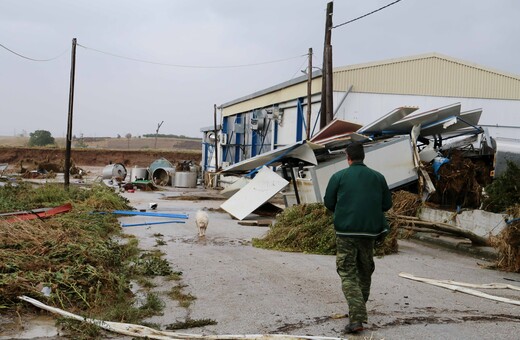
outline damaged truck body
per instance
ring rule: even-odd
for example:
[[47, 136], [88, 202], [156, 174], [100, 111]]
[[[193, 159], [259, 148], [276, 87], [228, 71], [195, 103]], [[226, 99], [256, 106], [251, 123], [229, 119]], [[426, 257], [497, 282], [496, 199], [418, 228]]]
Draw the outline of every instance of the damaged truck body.
[[[454, 163], [457, 157], [472, 164], [478, 164], [477, 169], [472, 174], [477, 177], [475, 181], [482, 188], [498, 174], [501, 167], [509, 160], [515, 161], [520, 154], [519, 150], [514, 143], [504, 147], [479, 126], [480, 109], [462, 112], [460, 102], [440, 108], [412, 115], [418, 108], [401, 107], [394, 110], [375, 121], [364, 126], [341, 120], [334, 120], [308, 141], [304, 140], [294, 144], [267, 152], [226, 167], [219, 172], [221, 186], [232, 188], [222, 190], [232, 201], [235, 194], [244, 197], [252, 197], [258, 193], [258, 187], [248, 184], [255, 181], [255, 176], [260, 170], [272, 172], [286, 183], [277, 190], [272, 190], [260, 200], [240, 200], [240, 208], [226, 201], [221, 207], [237, 218], [242, 219], [246, 217], [245, 211], [251, 212], [277, 194], [281, 193], [286, 207], [296, 204], [322, 202], [325, 189], [332, 174], [348, 166], [344, 151], [347, 145], [354, 141], [362, 142], [365, 147], [365, 163], [383, 174], [391, 190], [403, 188], [418, 192], [424, 201], [438, 199], [441, 206], [457, 209], [461, 207], [478, 208], [479, 200], [468, 205], [463, 193], [452, 195], [444, 188], [439, 193], [438, 186], [442, 177], [440, 169], [450, 162]], [[461, 163], [466, 169], [469, 163]], [[269, 186], [269, 183], [263, 183], [261, 187]]]

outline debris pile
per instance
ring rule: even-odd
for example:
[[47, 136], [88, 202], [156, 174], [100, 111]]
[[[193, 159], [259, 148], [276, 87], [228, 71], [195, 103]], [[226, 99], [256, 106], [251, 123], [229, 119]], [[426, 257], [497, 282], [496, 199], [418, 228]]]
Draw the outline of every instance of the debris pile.
[[497, 178], [489, 185], [485, 189], [487, 196], [483, 203], [483, 209], [494, 212], [503, 212], [507, 209], [520, 203], [520, 167], [514, 163], [510, 161], [507, 164], [507, 170]]
[[21, 209], [30, 210], [72, 202], [73, 211], [46, 219], [41, 219], [13, 221], [13, 215], [9, 215], [0, 222], [0, 274], [0, 308], [11, 308], [20, 303], [16, 296], [23, 295], [31, 296], [51, 304], [76, 311], [80, 310], [94, 312], [114, 304], [124, 303], [130, 295], [127, 282], [132, 270], [127, 263], [138, 251], [134, 242], [123, 246], [110, 237], [120, 234], [120, 228], [115, 217], [109, 214], [91, 214], [91, 210], [102, 210], [107, 211], [118, 208], [129, 208], [123, 199], [105, 186], [95, 186], [88, 190], [70, 187], [67, 191], [62, 186], [46, 185], [38, 188], [22, 183], [16, 186], [5, 186], [0, 188], [0, 213]]
[[473, 161], [469, 158], [465, 158], [460, 150], [454, 150], [443, 159], [449, 160], [435, 172], [433, 163], [427, 164], [427, 170], [437, 191], [427, 200], [449, 209], [463, 208], [479, 208], [482, 200], [482, 189], [491, 182], [491, 166], [482, 160]]
[[[387, 214], [387, 219], [389, 222], [390, 228], [390, 232], [385, 239], [384, 243], [379, 247], [380, 249], [375, 253], [381, 255], [385, 255], [399, 252], [398, 251], [398, 245], [397, 238], [401, 235], [400, 230], [403, 224], [401, 216], [416, 216], [419, 208], [422, 204], [420, 197], [416, 194], [402, 190], [392, 192], [392, 199], [393, 205]], [[404, 234], [405, 238], [410, 234]]]
[[[295, 205], [286, 209], [276, 217], [276, 221], [271, 227], [267, 235], [261, 239], [253, 239], [253, 246], [261, 248], [294, 252], [301, 252], [328, 255], [334, 255], [336, 252], [335, 233], [333, 223], [333, 216], [322, 203], [310, 203], [312, 204]], [[398, 249], [397, 241], [398, 233], [398, 228], [393, 224], [390, 234], [386, 237], [384, 242], [375, 248], [375, 255], [380, 256], [397, 253]], [[393, 195], [399, 212], [409, 212], [413, 200], [403, 191]]]
[[508, 209], [508, 214], [513, 217], [508, 223], [506, 228], [497, 236], [491, 238], [491, 243], [498, 251], [498, 259], [496, 264], [498, 268], [502, 270], [520, 273], [520, 204], [518, 204]]
[[332, 215], [322, 203], [313, 203], [312, 204], [296, 205], [285, 209], [281, 214], [277, 215], [276, 221], [270, 229], [268, 234], [262, 239], [253, 239], [253, 245], [256, 247], [277, 250], [295, 252], [304, 252], [308, 253], [330, 255], [335, 254], [336, 249], [335, 242], [335, 235]]
[[392, 201], [393, 205], [388, 214], [391, 215], [395, 215], [416, 216], [418, 211], [422, 204], [420, 197], [416, 194], [404, 190], [400, 190], [392, 193]]

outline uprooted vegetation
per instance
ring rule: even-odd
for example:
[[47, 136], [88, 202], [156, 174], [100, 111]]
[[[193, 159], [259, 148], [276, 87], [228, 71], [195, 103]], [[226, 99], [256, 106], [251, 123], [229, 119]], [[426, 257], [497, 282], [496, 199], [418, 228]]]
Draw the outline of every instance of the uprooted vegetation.
[[[24, 183], [0, 187], [0, 213], [56, 206], [71, 202], [73, 208], [71, 212], [46, 219], [36, 219], [28, 221], [12, 221], [12, 215], [0, 222], [0, 310], [30, 312], [32, 307], [20, 301], [17, 297], [23, 295], [35, 298], [46, 304], [94, 318], [131, 323], [159, 313], [164, 305], [154, 293], [148, 293], [144, 301], [137, 308], [130, 288], [131, 280], [160, 275], [171, 275], [172, 271], [168, 263], [160, 258], [160, 254], [142, 253], [138, 248], [137, 239], [123, 236], [117, 219], [111, 214], [93, 214], [92, 211], [105, 212], [130, 208], [126, 201], [106, 186], [97, 185], [87, 189], [72, 187], [66, 190], [61, 186], [47, 184], [36, 188]], [[76, 321], [63, 321], [69, 331], [79, 331], [75, 338], [92, 338], [99, 335], [99, 329], [90, 324], [81, 324]]]
[[460, 150], [450, 150], [448, 155], [449, 161], [441, 166], [438, 171], [434, 171], [433, 163], [425, 166], [437, 191], [429, 198], [429, 202], [437, 204], [444, 207], [451, 208], [463, 207], [466, 208], [479, 208], [482, 202], [482, 188], [486, 187], [493, 180], [490, 175], [492, 167], [490, 162], [482, 158], [473, 159], [465, 157]]
[[[336, 253], [335, 234], [333, 224], [333, 216], [322, 203], [313, 203], [311, 204], [296, 205], [286, 209], [276, 217], [276, 221], [270, 229], [268, 234], [262, 239], [253, 239], [253, 245], [256, 247], [277, 250], [295, 252], [301, 252], [317, 254], [332, 255]], [[415, 195], [401, 191], [393, 193], [394, 207], [389, 211], [389, 215], [394, 214], [416, 214], [417, 210], [420, 206], [420, 202]], [[380, 256], [397, 253], [398, 249], [397, 239], [399, 235], [398, 220], [390, 219], [390, 232], [383, 243], [375, 248], [375, 255]]]
[[499, 235], [491, 238], [491, 243], [498, 251], [498, 259], [496, 264], [498, 268], [507, 271], [520, 273], [520, 204], [516, 204], [515, 206], [509, 208], [507, 212], [512, 218], [508, 223], [505, 229], [501, 231]]
[[485, 188], [487, 195], [483, 203], [483, 209], [494, 212], [503, 212], [520, 203], [520, 168], [514, 163], [508, 160], [506, 171]]

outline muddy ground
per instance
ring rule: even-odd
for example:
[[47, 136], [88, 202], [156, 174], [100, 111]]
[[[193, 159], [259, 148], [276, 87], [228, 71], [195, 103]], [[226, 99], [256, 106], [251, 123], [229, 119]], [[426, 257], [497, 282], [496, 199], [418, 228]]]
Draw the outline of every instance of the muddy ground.
[[[344, 337], [342, 330], [349, 320], [343, 316], [348, 310], [335, 269], [335, 256], [280, 252], [256, 248], [251, 245], [252, 239], [266, 235], [268, 227], [242, 226], [219, 208], [223, 200], [200, 198], [192, 200], [175, 199], [183, 196], [202, 197], [219, 193], [198, 188], [188, 189], [169, 188], [163, 191], [141, 191], [121, 193], [136, 210], [148, 209], [151, 202], [158, 203], [157, 212], [189, 214], [186, 223], [170, 224], [145, 224], [165, 220], [159, 217], [133, 216], [119, 218], [121, 223], [143, 223], [141, 226], [125, 227], [125, 233], [136, 237], [142, 249], [162, 251], [174, 270], [183, 273], [181, 282], [156, 278], [154, 291], [167, 303], [163, 314], [144, 320], [164, 330], [172, 323], [192, 320], [211, 319], [217, 324], [181, 330], [182, 333], [214, 335], [231, 334], [293, 334], [338, 337]], [[377, 258], [371, 294], [368, 304], [369, 316], [368, 330], [351, 339], [516, 339], [520, 329], [520, 306], [493, 301], [401, 278], [397, 274], [405, 272], [424, 277], [482, 284], [496, 282], [518, 285], [520, 275], [485, 269], [486, 261], [437, 248], [431, 245], [400, 239], [398, 254]], [[0, 339], [66, 339], [53, 324], [54, 315], [43, 312], [38, 315], [5, 315], [8, 320], [0, 321]], [[210, 222], [205, 238], [198, 238], [194, 217], [198, 208], [208, 211]], [[184, 307], [167, 296], [174, 285], [182, 285], [184, 294], [191, 294], [195, 299], [190, 306]], [[485, 292], [518, 300], [520, 296], [515, 291], [498, 290]], [[132, 340], [132, 337], [106, 332], [102, 339]], [[248, 220], [259, 219], [254, 214]]]
[[[134, 150], [100, 149], [77, 149], [73, 148], [71, 152], [71, 160], [73, 164], [79, 167], [86, 166], [104, 166], [113, 163], [121, 163], [128, 167], [147, 167], [154, 161], [161, 158], [165, 158], [173, 164], [176, 164], [183, 161], [192, 161], [197, 164], [201, 161], [201, 151], [181, 149], [177, 150]], [[63, 166], [65, 158], [65, 149], [59, 148], [40, 148], [18, 147], [0, 147], [0, 163], [8, 163], [10, 169], [18, 170], [22, 167], [31, 170], [39, 164], [44, 163], [50, 163]]]

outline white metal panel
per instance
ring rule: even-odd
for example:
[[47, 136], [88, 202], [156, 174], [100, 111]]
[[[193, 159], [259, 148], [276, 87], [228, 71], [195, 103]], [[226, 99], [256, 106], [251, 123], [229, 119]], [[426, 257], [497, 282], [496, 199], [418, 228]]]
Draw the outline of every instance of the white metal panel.
[[421, 136], [430, 136], [438, 134], [441, 134], [478, 125], [482, 111], [481, 109], [480, 109], [470, 111], [461, 113], [459, 117], [451, 118], [447, 118], [446, 120], [442, 120], [430, 126], [421, 128]]
[[375, 121], [362, 127], [357, 131], [362, 134], [367, 133], [382, 131], [388, 129], [391, 125], [404, 118], [410, 114], [418, 109], [417, 107], [400, 107], [393, 110]]
[[298, 108], [294, 107], [284, 109], [283, 113], [283, 117], [278, 127], [277, 145], [290, 145], [296, 142], [296, 136], [297, 114], [297, 109]]
[[295, 158], [311, 164], [317, 164], [317, 162], [313, 149], [318, 149], [323, 148], [323, 146], [305, 141], [302, 141], [297, 143], [267, 152], [245, 160], [230, 166], [223, 170], [222, 173], [231, 173], [242, 172], [252, 170], [268, 163], [271, 163], [268, 165], [277, 165], [287, 158]]
[[461, 104], [459, 103], [454, 104], [424, 112], [419, 113], [408, 116], [391, 125], [388, 130], [399, 131], [409, 131], [415, 126], [419, 124], [422, 126], [441, 120], [451, 117], [455, 117], [460, 115]]
[[314, 186], [312, 180], [308, 178], [297, 178], [296, 180], [298, 189], [298, 193], [300, 200], [301, 204], [315, 203], [316, 201], [316, 195]]
[[510, 139], [496, 139], [495, 168], [494, 177], [500, 176], [503, 172], [507, 170], [507, 162], [510, 161], [516, 163], [518, 166], [520, 163], [520, 142]]
[[240, 220], [242, 220], [284, 188], [289, 182], [275, 173], [267, 167], [263, 167], [258, 173], [256, 177], [239, 191], [221, 205], [220, 207], [233, 216]]
[[355, 93], [350, 93], [345, 104], [346, 109], [342, 115], [337, 117], [342, 119], [359, 122], [361, 124], [367, 124], [380, 118], [382, 114], [390, 111], [397, 107], [404, 106], [417, 106], [423, 111], [431, 110], [457, 102], [461, 102], [461, 110], [466, 111], [473, 110], [477, 108], [483, 109], [479, 124], [484, 127], [489, 127], [489, 131], [491, 136], [520, 139], [520, 100], [504, 100], [456, 97], [445, 97], [402, 95]]
[[[401, 136], [401, 137], [389, 139], [384, 141], [372, 144], [365, 144], [365, 159], [364, 163], [371, 168], [378, 171], [384, 175], [390, 189], [412, 182], [417, 179], [417, 174], [414, 166], [411, 142], [409, 136]], [[323, 197], [330, 178], [338, 171], [348, 167], [346, 157], [341, 157], [334, 160], [318, 164], [315, 169], [321, 198]]]

